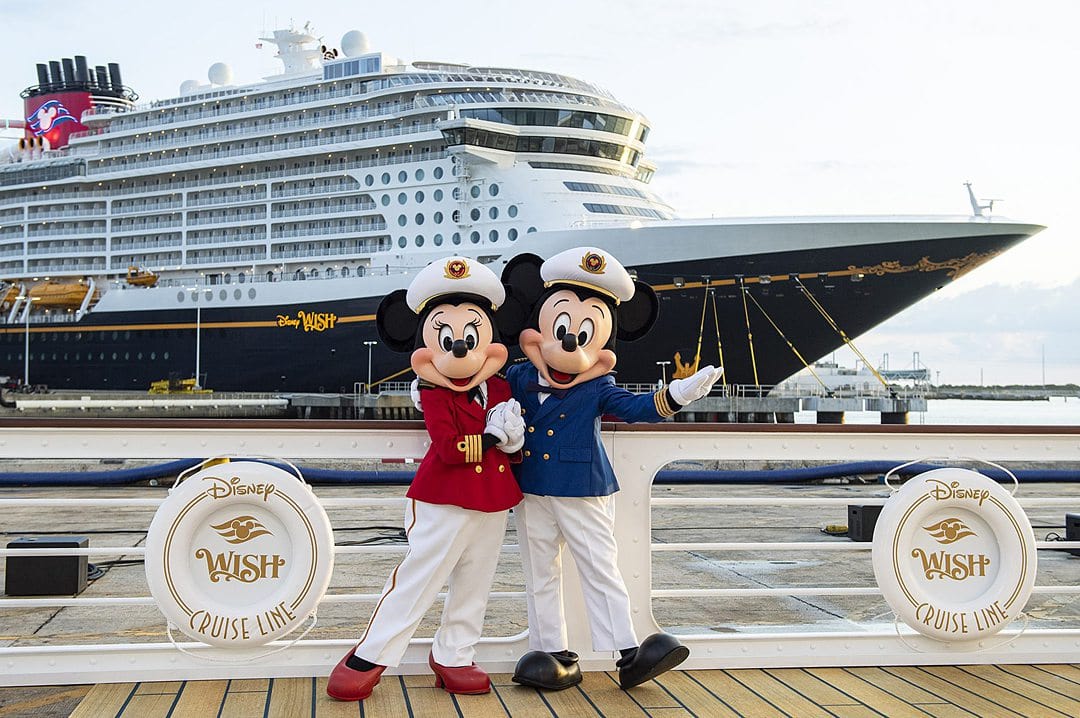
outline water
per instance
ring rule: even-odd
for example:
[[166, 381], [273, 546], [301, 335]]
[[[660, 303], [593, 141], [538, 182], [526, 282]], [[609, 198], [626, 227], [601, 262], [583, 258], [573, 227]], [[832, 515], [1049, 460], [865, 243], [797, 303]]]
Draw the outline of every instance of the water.
[[[949, 425], [1080, 425], [1080, 397], [1053, 397], [1048, 401], [1005, 401], [948, 399], [928, 401], [928, 411], [909, 413], [909, 424]], [[880, 414], [876, 412], [847, 412], [845, 416], [845, 424], [880, 424]], [[803, 411], [796, 414], [796, 423], [815, 423], [815, 413]]]

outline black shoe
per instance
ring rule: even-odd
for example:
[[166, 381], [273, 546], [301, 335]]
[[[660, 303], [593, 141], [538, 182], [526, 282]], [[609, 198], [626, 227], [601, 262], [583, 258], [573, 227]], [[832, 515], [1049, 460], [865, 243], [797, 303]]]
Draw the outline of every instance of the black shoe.
[[517, 664], [511, 681], [523, 685], [548, 690], [562, 690], [578, 684], [583, 680], [578, 664], [578, 654], [568, 651], [549, 653], [538, 651], [533, 651], [523, 655]]
[[644, 639], [634, 654], [618, 662], [620, 686], [625, 690], [650, 680], [670, 670], [684, 661], [689, 655], [689, 649], [681, 644], [674, 636], [664, 633], [652, 634]]

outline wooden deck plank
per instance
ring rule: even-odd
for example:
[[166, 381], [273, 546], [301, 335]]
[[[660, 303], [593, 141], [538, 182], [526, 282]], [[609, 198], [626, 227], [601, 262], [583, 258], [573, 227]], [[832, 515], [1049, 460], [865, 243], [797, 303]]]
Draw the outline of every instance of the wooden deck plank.
[[398, 676], [384, 674], [370, 696], [362, 702], [362, 709], [359, 703], [348, 703], [343, 705], [355, 706], [357, 711], [351, 715], [356, 716], [362, 715], [366, 718], [380, 718], [404, 716], [408, 715], [403, 689], [403, 683]]
[[946, 704], [943, 699], [878, 667], [855, 667], [843, 669], [850, 673], [870, 683], [895, 696], [900, 697], [907, 702], [914, 705], [933, 704]]
[[160, 681], [156, 682], [141, 682], [135, 696], [147, 695], [166, 694], [175, 695], [180, 689], [184, 682], [182, 681]]
[[176, 700], [175, 694], [147, 694], [143, 695], [135, 694], [119, 716], [123, 718], [166, 718]]
[[87, 695], [93, 686], [89, 685], [77, 685], [75, 686], [17, 686], [0, 688], [0, 718], [16, 718], [20, 716], [49, 715], [69, 715]]
[[888, 716], [899, 715], [926, 716], [925, 712], [913, 706], [908, 702], [868, 682], [862, 678], [842, 668], [807, 668], [808, 672], [833, 686], [858, 702]]
[[757, 717], [772, 716], [784, 716], [781, 711], [731, 677], [726, 671], [718, 670], [697, 670], [685, 672], [691, 677], [699, 682], [715, 695], [722, 696], [725, 702], [738, 713]]
[[[694, 718], [694, 714], [683, 708], [674, 707], [670, 708], [664, 708], [650, 709], [649, 715], [653, 718]], [[712, 718], [707, 714], [704, 715], [699, 718]]]
[[1080, 667], [1072, 664], [1038, 664], [1037, 668], [1075, 683], [1080, 684]]
[[1054, 674], [1045, 671], [1036, 666], [1022, 665], [1001, 665], [1001, 669], [1030, 682], [1069, 697], [1080, 695], [1080, 685]]
[[1080, 716], [1080, 686], [1077, 686], [1072, 695], [1063, 695], [1036, 683], [1024, 679], [1007, 672], [1000, 667], [989, 665], [959, 666], [962, 671], [976, 676], [1015, 693], [1022, 695], [1041, 704], [1070, 716]]
[[452, 697], [462, 718], [507, 718], [508, 712], [495, 691], [486, 694], [474, 695], [461, 695]]
[[762, 670], [757, 669], [727, 670], [730, 676], [784, 713], [805, 718], [815, 717], [826, 718], [829, 713], [799, 693]]
[[600, 672], [585, 672], [579, 690], [583, 692], [605, 718], [647, 718], [648, 714], [632, 696], [621, 688], [618, 684], [611, 680], [608, 674]]
[[956, 685], [977, 693], [1022, 715], [1036, 715], [1057, 718], [1071, 718], [1070, 714], [1065, 714], [1041, 703], [1035, 699], [1009, 690], [955, 666], [933, 666], [924, 669]]
[[937, 718], [970, 718], [975, 715], [977, 715], [961, 707], [947, 703], [921, 703], [915, 705], [923, 711]]
[[890, 673], [897, 675], [939, 696], [944, 700], [955, 705], [961, 705], [982, 718], [995, 717], [1014, 718], [1015, 712], [985, 698], [980, 694], [969, 691], [946, 680], [933, 673], [925, 671], [915, 666], [891, 666], [884, 669]]
[[[668, 708], [678, 708], [683, 707], [662, 685], [654, 680], [633, 687], [628, 694], [636, 703], [650, 713], [655, 709]], [[599, 673], [597, 674], [606, 677], [614, 686], [619, 686], [617, 671]]]
[[[316, 678], [314, 692], [315, 718], [359, 718], [361, 714], [359, 702], [343, 702], [332, 699], [326, 694], [327, 676]], [[384, 686], [376, 686], [376, 692]], [[404, 710], [402, 700], [402, 712]]]
[[[829, 711], [839, 718], [880, 718], [884, 715], [867, 706], [859, 704], [842, 705], [830, 706]], [[906, 714], [898, 714], [887, 718], [906, 718]]]
[[[221, 718], [262, 718], [266, 708], [266, 696], [265, 692], [250, 691], [234, 692], [230, 689], [226, 695], [224, 702], [221, 707]], [[234, 685], [238, 681], [233, 681]]]
[[269, 689], [269, 683], [270, 679], [263, 678], [259, 679], [235, 679], [230, 682], [228, 689], [228, 693], [257, 692], [265, 694]]
[[538, 690], [509, 682], [497, 684], [494, 687], [502, 703], [511, 716], [523, 716], [536, 717], [553, 715]]
[[109, 716], [117, 716], [126, 702], [133, 696], [139, 687], [137, 683], [126, 683], [122, 684], [99, 684], [94, 686], [71, 714], [71, 718], [105, 718]]
[[800, 668], [786, 668], [784, 669], [765, 669], [766, 673], [795, 690], [812, 702], [819, 706], [826, 707], [845, 705], [856, 705], [857, 701], [851, 697], [841, 692]]
[[[407, 703], [411, 710], [412, 715], [418, 718], [457, 718], [458, 712], [451, 695], [445, 691], [434, 687], [434, 676], [405, 676], [404, 684]], [[418, 685], [409, 685], [409, 679], [427, 679]]]
[[[688, 711], [699, 716], [713, 718], [740, 718], [740, 714], [731, 709], [720, 696], [714, 695], [700, 683], [692, 679], [682, 671], [672, 671], [662, 675], [655, 680], [679, 698]], [[650, 709], [650, 715], [656, 715], [658, 710], [669, 710], [667, 709]]]
[[312, 698], [312, 682], [310, 678], [278, 678], [273, 681], [273, 686], [266, 714], [267, 718], [295, 718], [302, 715], [307, 716], [311, 714]]
[[571, 716], [575, 718], [594, 717], [602, 715], [597, 709], [587, 698], [584, 693], [575, 687], [569, 689], [557, 691], [546, 691], [542, 693], [542, 698], [556, 716]]
[[190, 681], [186, 683], [174, 710], [172, 718], [215, 718], [220, 708], [228, 686], [228, 680], [216, 680], [214, 681]]

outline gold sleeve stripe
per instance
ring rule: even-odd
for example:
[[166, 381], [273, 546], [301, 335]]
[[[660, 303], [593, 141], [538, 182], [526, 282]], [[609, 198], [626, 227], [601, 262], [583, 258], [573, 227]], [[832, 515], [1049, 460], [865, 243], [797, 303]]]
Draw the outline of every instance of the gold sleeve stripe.
[[467, 446], [465, 453], [465, 463], [477, 463], [481, 461], [482, 455], [482, 440], [480, 435], [465, 435], [465, 442]]
[[672, 417], [677, 411], [672, 409], [669, 402], [667, 400], [666, 389], [662, 389], [654, 394], [654, 401], [658, 414], [665, 417]]

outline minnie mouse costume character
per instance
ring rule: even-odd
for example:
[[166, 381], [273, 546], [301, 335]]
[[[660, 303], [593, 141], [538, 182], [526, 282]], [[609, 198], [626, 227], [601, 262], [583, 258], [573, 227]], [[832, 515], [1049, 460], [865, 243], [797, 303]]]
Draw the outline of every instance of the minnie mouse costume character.
[[489, 676], [473, 663], [474, 647], [481, 634], [487, 602], [502, 543], [508, 510], [523, 498], [509, 466], [520, 455], [524, 426], [505, 379], [496, 375], [507, 359], [507, 348], [499, 343], [495, 320], [506, 293], [498, 278], [486, 267], [466, 258], [453, 257], [433, 263], [419, 272], [410, 285], [387, 296], [379, 306], [376, 319], [380, 338], [393, 350], [406, 351], [414, 347], [410, 364], [422, 382], [420, 388], [431, 444], [408, 490], [405, 523], [410, 550], [389, 578], [361, 640], [332, 670], [326, 692], [337, 700], [356, 701], [368, 698], [386, 667], [398, 665], [417, 626], [445, 583], [449, 587], [440, 626], [434, 637], [428, 663], [436, 675], [436, 685], [451, 693], [474, 694], [490, 691]]
[[708, 392], [723, 372], [710, 366], [651, 394], [635, 395], [616, 386], [610, 374], [616, 362], [614, 339], [637, 340], [651, 328], [658, 314], [657, 296], [648, 285], [635, 281], [616, 259], [603, 250], [584, 246], [562, 252], [544, 262], [534, 255], [519, 255], [506, 266], [502, 278], [511, 292], [506, 305], [518, 304], [516, 311], [530, 317], [517, 341], [529, 362], [512, 365], [507, 373], [514, 397], [520, 402], [527, 426], [522, 462], [514, 468], [525, 498], [515, 512], [526, 582], [531, 651], [519, 660], [512, 680], [520, 684], [558, 691], [581, 682], [576, 653], [569, 652], [562, 600], [562, 549], [567, 545], [579, 568], [594, 651], [621, 651], [618, 662], [620, 685], [626, 689], [654, 678], [685, 660], [690, 651], [669, 634], [653, 634], [639, 643], [633, 628], [628, 594], [617, 564], [612, 495], [619, 487], [600, 438], [600, 417], [609, 414], [630, 422], [659, 422]]

